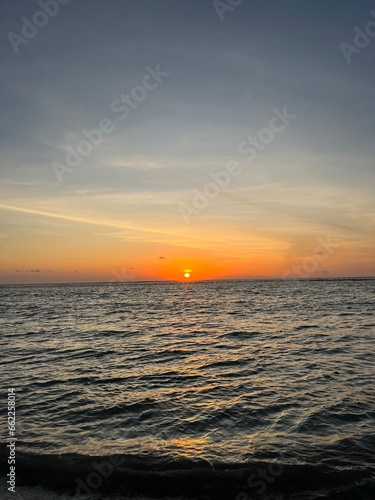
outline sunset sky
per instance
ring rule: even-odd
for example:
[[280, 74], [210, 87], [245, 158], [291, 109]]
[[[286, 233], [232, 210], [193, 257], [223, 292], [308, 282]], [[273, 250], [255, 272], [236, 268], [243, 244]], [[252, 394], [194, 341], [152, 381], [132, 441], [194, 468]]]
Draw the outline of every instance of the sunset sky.
[[[264, 276], [306, 277], [323, 276], [374, 276], [375, 222], [374, 170], [375, 90], [375, 36], [348, 61], [339, 43], [353, 44], [356, 26], [362, 29], [375, 17], [369, 12], [375, 9], [373, 1], [244, 0], [222, 12], [212, 0], [69, 1], [32, 36], [17, 44], [9, 33], [21, 36], [25, 17], [30, 20], [42, 7], [35, 1], [0, 2], [1, 113], [0, 136], [0, 282], [17, 283], [236, 278]], [[105, 130], [91, 137], [97, 144], [86, 143], [88, 132], [101, 127]], [[67, 165], [67, 147], [78, 166]], [[85, 156], [77, 160], [75, 153], [80, 142]], [[250, 146], [248, 137], [258, 138], [258, 149]], [[283, 122], [279, 115], [286, 111], [292, 117]], [[270, 123], [278, 127], [270, 137]]]

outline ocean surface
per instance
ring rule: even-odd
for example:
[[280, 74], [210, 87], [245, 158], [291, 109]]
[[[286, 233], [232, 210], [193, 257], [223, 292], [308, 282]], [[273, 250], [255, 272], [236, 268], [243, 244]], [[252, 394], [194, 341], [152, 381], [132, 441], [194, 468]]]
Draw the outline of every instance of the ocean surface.
[[[375, 499], [375, 335], [374, 304], [375, 280], [344, 279], [340, 280], [223, 281], [219, 282], [77, 284], [0, 287], [1, 402], [1, 499], [47, 500], [71, 498], [114, 499], [136, 498], [266, 500], [289, 499]], [[8, 456], [7, 387], [16, 388], [16, 494], [7, 491]]]

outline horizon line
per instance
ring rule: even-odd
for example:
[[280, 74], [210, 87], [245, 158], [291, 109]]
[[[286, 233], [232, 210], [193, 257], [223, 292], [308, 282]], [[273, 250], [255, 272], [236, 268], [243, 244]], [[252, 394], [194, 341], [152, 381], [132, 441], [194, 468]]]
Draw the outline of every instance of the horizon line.
[[309, 277], [305, 278], [291, 277], [285, 278], [272, 276], [270, 277], [264, 276], [258, 277], [236, 278], [217, 278], [197, 280], [147, 280], [101, 281], [92, 281], [72, 282], [68, 281], [64, 282], [51, 282], [29, 283], [0, 283], [0, 286], [38, 286], [47, 285], [51, 286], [60, 285], [83, 285], [106, 284], [118, 285], [121, 284], [158, 283], [184, 283], [188, 284], [197, 283], [228, 281], [322, 281], [345, 280], [370, 280], [375, 279], [375, 276], [346, 276], [324, 277]]

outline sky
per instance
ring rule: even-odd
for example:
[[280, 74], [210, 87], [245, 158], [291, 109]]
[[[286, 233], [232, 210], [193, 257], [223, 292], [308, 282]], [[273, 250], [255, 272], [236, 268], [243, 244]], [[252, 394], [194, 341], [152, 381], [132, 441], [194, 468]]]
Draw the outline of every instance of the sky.
[[375, 276], [374, 254], [375, 240], [374, 154], [375, 106], [375, 5], [368, 0], [250, 0], [63, 0], [15, 1], [1, 0], [0, 5], [0, 283], [34, 283], [159, 280], [205, 279], [269, 277], [302, 278], [334, 276]]

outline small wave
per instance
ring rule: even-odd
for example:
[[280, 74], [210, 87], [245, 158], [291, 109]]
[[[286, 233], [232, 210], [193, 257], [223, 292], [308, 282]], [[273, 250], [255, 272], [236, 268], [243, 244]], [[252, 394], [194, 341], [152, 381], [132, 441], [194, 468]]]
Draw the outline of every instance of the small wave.
[[[183, 498], [233, 499], [242, 494], [244, 498], [254, 498], [257, 485], [253, 477], [260, 479], [259, 472], [262, 468], [272, 472], [273, 481], [265, 484], [267, 494], [279, 495], [283, 498], [314, 498], [318, 497], [348, 499], [361, 497], [347, 495], [348, 492], [360, 491], [369, 498], [374, 498], [375, 488], [375, 481], [368, 470], [357, 470], [353, 467], [341, 470], [325, 465], [289, 464], [286, 459], [281, 459], [277, 462], [259, 462], [254, 460], [239, 463], [209, 462], [204, 459], [177, 459], [170, 456], [122, 455], [99, 456], [65, 455], [25, 455], [19, 452], [17, 460], [17, 487], [27, 492], [25, 499], [36, 500], [53, 500], [53, 492], [58, 492], [61, 500], [67, 495], [87, 495], [91, 499], [116, 495], [117, 499], [148, 497]], [[5, 451], [0, 458], [1, 465], [5, 465]]]
[[299, 325], [294, 328], [294, 331], [298, 331], [302, 330], [307, 329], [319, 328], [319, 326], [315, 325]]
[[262, 332], [256, 331], [235, 331], [227, 333], [226, 333], [220, 336], [223, 337], [232, 337], [247, 338], [258, 335], [262, 335]]
[[218, 361], [206, 364], [201, 365], [198, 369], [209, 368], [213, 368], [224, 367], [229, 366], [227, 367], [234, 366], [239, 366], [243, 365], [247, 363], [247, 361], [242, 359], [243, 360], [230, 360]]

